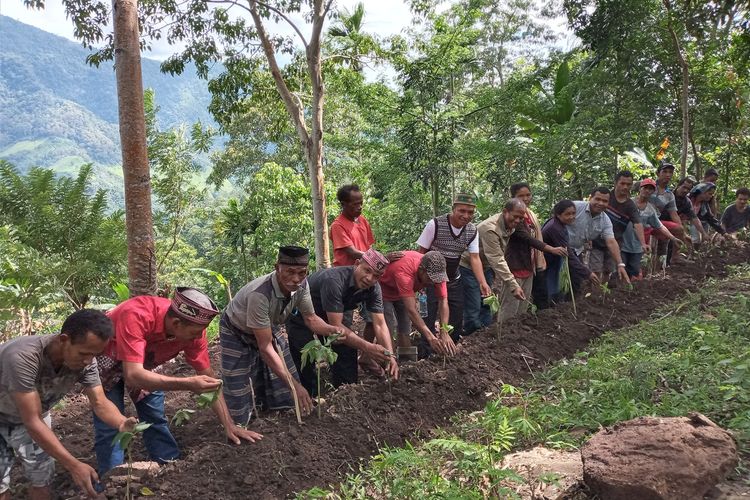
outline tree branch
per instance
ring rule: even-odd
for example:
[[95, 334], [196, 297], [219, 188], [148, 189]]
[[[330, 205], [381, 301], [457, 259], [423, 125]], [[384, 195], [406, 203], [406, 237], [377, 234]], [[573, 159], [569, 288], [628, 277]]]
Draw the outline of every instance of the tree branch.
[[303, 146], [309, 142], [309, 134], [303, 116], [303, 108], [297, 105], [292, 94], [285, 82], [281, 73], [274, 51], [262, 20], [257, 10], [258, 0], [249, 0], [250, 10], [257, 32], [273, 78], [280, 96], [294, 125]]
[[300, 38], [302, 42], [304, 47], [307, 49], [308, 43], [304, 36], [298, 27], [284, 14], [276, 8], [271, 6], [264, 2], [257, 0], [251, 0], [251, 4], [256, 4], [268, 9], [276, 14], [281, 18], [287, 22], [294, 30]]

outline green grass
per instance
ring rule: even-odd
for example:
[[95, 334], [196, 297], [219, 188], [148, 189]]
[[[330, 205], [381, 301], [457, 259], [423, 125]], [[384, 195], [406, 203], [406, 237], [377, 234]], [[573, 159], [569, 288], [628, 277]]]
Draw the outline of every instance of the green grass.
[[600, 427], [641, 416], [680, 416], [697, 410], [734, 433], [741, 448], [747, 453], [750, 439], [750, 266], [734, 270], [731, 280], [709, 283], [698, 293], [693, 294], [630, 329], [607, 333], [585, 351], [558, 363], [521, 388], [504, 385], [498, 398], [488, 403], [484, 411], [454, 417], [454, 428], [437, 439], [403, 447], [382, 449], [359, 473], [349, 475], [341, 484], [330, 490], [316, 488], [299, 494], [297, 498], [482, 498], [487, 496], [514, 497], [509, 487], [524, 479], [510, 471], [498, 468], [497, 463], [506, 452], [540, 443], [557, 448], [576, 448]]

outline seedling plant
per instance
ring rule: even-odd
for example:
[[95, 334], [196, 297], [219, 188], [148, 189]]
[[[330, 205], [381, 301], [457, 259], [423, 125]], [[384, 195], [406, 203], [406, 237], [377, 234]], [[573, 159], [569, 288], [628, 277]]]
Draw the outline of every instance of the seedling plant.
[[[213, 391], [205, 392], [196, 396], [196, 405], [198, 409], [206, 409], [211, 407], [214, 402], [218, 400], [223, 385], [223, 381], [220, 381], [219, 387]], [[183, 425], [191, 419], [196, 410], [192, 409], [181, 409], [176, 412], [171, 421], [172, 424], [178, 427]]]
[[331, 346], [341, 335], [336, 334], [327, 337], [323, 343], [316, 338], [306, 344], [301, 351], [301, 367], [304, 368], [307, 364], [311, 363], [315, 364], [317, 380], [317, 394], [318, 418], [321, 418], [321, 390], [320, 375], [322, 367], [324, 363], [330, 367], [337, 360], [338, 354], [333, 350]]
[[571, 297], [574, 317], [577, 319], [577, 314], [574, 290], [573, 290], [568, 258], [563, 257], [563, 264], [562, 268], [560, 272], [559, 281], [559, 288], [562, 293], [567, 294], [569, 293]]
[[118, 445], [126, 454], [128, 465], [128, 471], [126, 483], [125, 500], [132, 500], [133, 496], [131, 495], [130, 488], [132, 473], [132, 460], [131, 451], [132, 441], [136, 434], [140, 434], [151, 426], [151, 423], [140, 422], [134, 427], [132, 431], [126, 431], [118, 432], [113, 439], [112, 444], [113, 446]]

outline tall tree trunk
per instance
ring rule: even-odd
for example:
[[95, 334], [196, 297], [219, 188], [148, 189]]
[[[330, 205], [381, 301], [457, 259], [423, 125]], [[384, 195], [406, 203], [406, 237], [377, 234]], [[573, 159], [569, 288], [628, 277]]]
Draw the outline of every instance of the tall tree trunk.
[[689, 68], [687, 61], [680, 44], [679, 39], [672, 25], [672, 13], [670, 0], [662, 0], [667, 10], [667, 27], [673, 41], [681, 71], [682, 80], [680, 101], [682, 113], [682, 129], [681, 152], [680, 164], [681, 166], [681, 176], [684, 177], [687, 172], [687, 157], [690, 138], [689, 96], [689, 83], [690, 81]]
[[321, 67], [321, 54], [320, 37], [325, 19], [325, 11], [322, 0], [315, 0], [312, 36], [306, 51], [308, 71], [310, 77], [312, 89], [312, 117], [307, 160], [311, 185], [315, 239], [316, 269], [330, 267], [329, 245], [323, 164], [323, 111], [325, 91]]
[[323, 25], [331, 3], [324, 4], [322, 0], [314, 0], [312, 34], [309, 43], [303, 38], [300, 31], [293, 25], [305, 45], [308, 73], [311, 79], [312, 93], [312, 123], [309, 131], [304, 116], [304, 111], [301, 100], [290, 91], [284, 80], [275, 55], [275, 50], [258, 11], [258, 1], [249, 0], [249, 9], [278, 92], [296, 131], [305, 156], [310, 178], [315, 234], [315, 247], [316, 265], [318, 269], [330, 266], [329, 246], [323, 168], [323, 108], [325, 91], [322, 77], [320, 39]]
[[122, 165], [124, 177], [125, 209], [127, 234], [129, 287], [131, 295], [152, 295], [156, 293], [156, 266], [152, 215], [150, 175], [147, 151], [145, 116], [139, 38], [137, 0], [113, 0], [115, 69], [116, 75], [119, 115], [119, 125], [122, 153]]

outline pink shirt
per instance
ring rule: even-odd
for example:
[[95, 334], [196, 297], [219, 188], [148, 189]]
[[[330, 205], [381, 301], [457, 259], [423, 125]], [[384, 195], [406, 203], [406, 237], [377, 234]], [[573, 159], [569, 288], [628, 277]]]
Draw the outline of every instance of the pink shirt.
[[203, 371], [210, 367], [205, 329], [200, 338], [190, 341], [167, 339], [164, 327], [164, 319], [172, 301], [166, 298], [150, 296], [137, 296], [122, 303], [107, 313], [114, 325], [115, 335], [105, 348], [104, 354], [119, 361], [142, 363], [145, 369], [150, 370], [177, 356], [180, 352], [184, 352], [186, 361], [197, 371]]
[[[413, 298], [415, 293], [421, 289], [417, 282], [418, 270], [423, 254], [416, 251], [406, 251], [401, 259], [389, 264], [380, 280], [383, 300], [390, 301], [396, 301], [405, 297], [409, 297]], [[442, 282], [434, 285], [436, 295], [439, 299], [447, 297], [447, 289], [446, 282]]]

